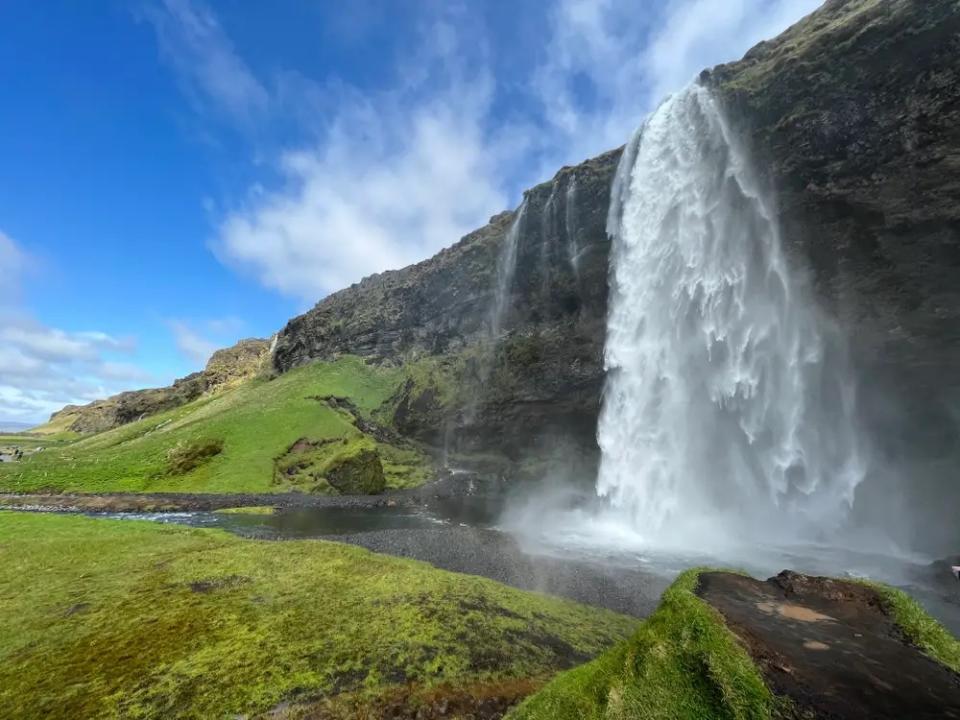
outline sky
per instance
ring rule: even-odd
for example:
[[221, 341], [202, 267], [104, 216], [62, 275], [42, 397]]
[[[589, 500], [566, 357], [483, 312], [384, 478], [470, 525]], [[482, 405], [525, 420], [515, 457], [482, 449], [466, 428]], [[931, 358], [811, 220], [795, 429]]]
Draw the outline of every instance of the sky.
[[202, 367], [212, 351], [246, 337], [268, 337], [325, 296], [370, 274], [423, 260], [519, 201], [522, 190], [550, 177], [557, 169], [623, 144], [652, 108], [707, 67], [741, 57], [756, 42], [773, 36], [815, 8], [819, 0], [364, 0], [275, 0], [269, 4], [234, 0], [49, 0], [5, 0], [0, 9], [0, 422], [41, 422], [66, 403], [83, 403], [127, 389], [162, 385]]

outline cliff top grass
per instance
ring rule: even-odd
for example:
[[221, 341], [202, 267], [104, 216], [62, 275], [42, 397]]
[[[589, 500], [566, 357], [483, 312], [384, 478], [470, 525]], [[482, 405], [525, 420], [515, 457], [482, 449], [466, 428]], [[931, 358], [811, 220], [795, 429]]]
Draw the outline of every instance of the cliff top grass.
[[323, 541], [253, 542], [218, 531], [165, 526], [139, 521], [0, 512], [0, 687], [0, 718], [197, 718], [255, 716], [288, 701], [305, 703], [340, 694], [372, 702], [400, 686], [447, 688], [542, 677], [591, 657], [627, 636], [637, 626], [634, 619], [559, 599], [519, 591], [485, 579], [441, 571], [423, 563], [379, 555], [357, 548]]
[[[347, 397], [367, 416], [389, 398], [403, 378], [401, 370], [373, 367], [354, 357], [344, 357], [334, 362], [319, 362], [299, 368], [271, 380], [257, 378], [231, 390], [121, 427], [52, 447], [21, 462], [0, 464], [0, 490], [23, 492], [38, 491], [103, 492], [134, 491], [197, 492], [280, 492], [293, 488], [274, 485], [274, 462], [300, 438], [319, 441], [336, 438], [364, 439], [349, 415], [316, 398], [331, 395]], [[405, 487], [423, 482], [428, 476], [427, 457], [412, 447], [397, 447], [370, 439], [382, 456], [388, 487]]]
[[694, 593], [701, 569], [693, 569], [682, 574], [664, 594], [656, 612], [642, 624], [635, 635], [590, 663], [560, 675], [537, 694], [527, 700], [508, 716], [511, 720], [672, 720], [678, 718], [710, 718], [757, 719], [770, 717], [775, 702], [758, 669], [718, 613]]

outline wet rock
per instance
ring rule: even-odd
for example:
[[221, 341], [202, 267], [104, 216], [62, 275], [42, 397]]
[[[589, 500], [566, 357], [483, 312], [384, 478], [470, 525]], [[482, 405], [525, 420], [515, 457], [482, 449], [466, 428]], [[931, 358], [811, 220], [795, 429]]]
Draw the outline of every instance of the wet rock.
[[371, 448], [362, 448], [358, 452], [335, 458], [324, 470], [324, 477], [334, 488], [342, 494], [353, 495], [370, 495], [382, 493], [385, 488], [385, 479], [382, 463], [378, 452]]

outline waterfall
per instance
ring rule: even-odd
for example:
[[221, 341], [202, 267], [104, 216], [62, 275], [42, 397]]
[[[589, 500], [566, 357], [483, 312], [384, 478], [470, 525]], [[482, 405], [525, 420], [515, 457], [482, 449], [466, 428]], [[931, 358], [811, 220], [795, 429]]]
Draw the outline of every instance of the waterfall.
[[608, 228], [612, 238], [611, 289], [605, 355], [607, 378], [598, 433], [602, 454], [597, 489], [631, 530], [650, 543], [683, 544], [729, 538], [815, 540], [843, 525], [864, 472], [853, 414], [854, 389], [839, 336], [818, 313], [802, 277], [791, 273], [781, 245], [774, 203], [763, 189], [708, 89], [695, 84], [658, 107], [626, 147], [613, 189]]
[[504, 238], [497, 264], [496, 275], [496, 281], [490, 319], [490, 336], [495, 340], [500, 336], [504, 328], [507, 313], [510, 307], [512, 287], [516, 269], [519, 238], [526, 212], [527, 203], [525, 198], [516, 213], [512, 223]]
[[577, 182], [576, 174], [572, 174], [568, 182], [565, 198], [565, 228], [568, 245], [568, 256], [575, 278], [579, 279], [579, 250], [577, 234], [577, 221], [576, 204]]

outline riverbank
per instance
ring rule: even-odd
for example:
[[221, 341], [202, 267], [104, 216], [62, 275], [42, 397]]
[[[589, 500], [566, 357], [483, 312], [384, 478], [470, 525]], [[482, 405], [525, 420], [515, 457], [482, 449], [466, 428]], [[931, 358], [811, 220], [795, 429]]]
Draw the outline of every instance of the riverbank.
[[465, 696], [496, 697], [499, 685], [513, 703], [560, 669], [581, 663], [629, 634], [637, 626], [634, 618], [543, 595], [527, 593], [481, 578], [446, 572], [419, 562], [380, 555], [338, 543], [311, 541], [268, 542], [240, 538], [220, 531], [54, 514], [0, 512], [0, 662], [0, 716], [13, 718], [184, 717], [256, 716], [334, 700], [351, 710], [330, 717], [355, 717], [357, 707], [387, 703], [399, 694], [440, 700], [445, 692], [462, 704]]

